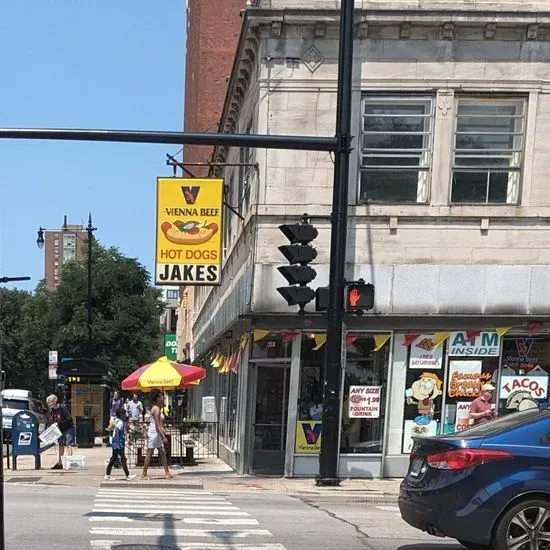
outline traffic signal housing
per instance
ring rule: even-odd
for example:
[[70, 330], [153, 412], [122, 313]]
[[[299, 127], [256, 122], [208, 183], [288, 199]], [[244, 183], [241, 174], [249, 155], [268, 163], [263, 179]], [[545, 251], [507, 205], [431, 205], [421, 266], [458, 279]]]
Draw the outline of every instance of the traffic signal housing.
[[307, 285], [314, 280], [317, 274], [315, 270], [308, 265], [317, 257], [317, 250], [309, 244], [318, 236], [318, 230], [306, 220], [301, 223], [280, 225], [279, 229], [291, 243], [277, 247], [291, 265], [277, 267], [290, 286], [276, 288], [289, 306], [299, 306], [301, 314], [305, 306], [315, 298], [315, 291]]
[[346, 290], [346, 311], [351, 312], [360, 312], [373, 309], [374, 307], [374, 284], [366, 283], [362, 280], [348, 284]]

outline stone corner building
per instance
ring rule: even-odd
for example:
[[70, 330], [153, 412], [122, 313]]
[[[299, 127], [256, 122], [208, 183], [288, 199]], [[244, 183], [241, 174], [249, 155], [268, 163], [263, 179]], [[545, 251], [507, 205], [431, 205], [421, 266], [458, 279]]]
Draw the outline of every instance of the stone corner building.
[[[349, 199], [348, 280], [363, 278], [376, 286], [376, 310], [348, 320], [342, 390], [342, 413], [339, 469], [342, 476], [401, 476], [406, 472], [412, 436], [448, 432], [465, 428], [469, 404], [485, 380], [494, 382], [499, 415], [547, 398], [550, 367], [550, 342], [544, 321], [550, 321], [550, 182], [550, 3], [541, 1], [357, 0], [353, 92], [353, 149]], [[323, 318], [319, 315], [296, 316], [275, 290], [286, 283], [276, 268], [286, 262], [276, 247], [286, 242], [277, 225], [298, 220], [303, 213], [328, 216], [331, 212], [333, 163], [329, 153], [217, 148], [213, 156], [219, 167], [211, 174], [225, 178], [228, 202], [243, 219], [225, 210], [223, 284], [195, 291], [192, 356], [212, 370], [208, 380], [194, 395], [195, 414], [200, 414], [200, 396], [216, 396], [222, 456], [239, 472], [279, 472], [288, 476], [315, 475], [318, 469], [318, 437], [322, 432], [322, 390]], [[252, 3], [243, 16], [240, 38], [219, 128], [220, 132], [302, 135], [333, 135], [335, 122], [338, 34], [338, 1], [275, 0]], [[328, 284], [329, 222], [315, 221], [318, 230], [315, 286]], [[349, 400], [359, 385], [378, 397], [368, 417], [357, 416]]]

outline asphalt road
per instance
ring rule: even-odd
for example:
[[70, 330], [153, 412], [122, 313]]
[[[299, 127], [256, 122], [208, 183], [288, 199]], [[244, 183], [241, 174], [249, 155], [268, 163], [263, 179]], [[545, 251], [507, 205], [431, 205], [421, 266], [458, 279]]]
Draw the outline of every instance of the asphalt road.
[[6, 484], [6, 550], [66, 549], [89, 548], [96, 550], [107, 550], [120, 545], [144, 544], [195, 550], [226, 549], [251, 550], [331, 550], [337, 548], [352, 550], [460, 550], [463, 546], [453, 541], [434, 538], [410, 528], [400, 520], [395, 502], [364, 502], [360, 495], [349, 497], [325, 497], [314, 495], [299, 498], [273, 493], [207, 493], [203, 491], [162, 490], [144, 489], [134, 485], [122, 488], [104, 486], [100, 489], [10, 484]]

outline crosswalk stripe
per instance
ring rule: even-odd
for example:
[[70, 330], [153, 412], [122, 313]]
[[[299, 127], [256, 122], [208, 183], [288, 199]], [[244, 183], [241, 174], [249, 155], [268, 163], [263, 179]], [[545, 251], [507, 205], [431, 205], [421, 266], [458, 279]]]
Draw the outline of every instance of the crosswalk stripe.
[[[232, 544], [229, 546], [224, 543], [199, 543], [195, 542], [187, 543], [178, 543], [178, 548], [182, 550], [257, 550], [286, 550], [282, 544], [262, 543], [256, 543], [251, 545], [245, 544]], [[121, 544], [122, 540], [92, 540], [90, 544], [92, 548], [102, 550], [111, 550], [114, 546]]]
[[136, 521], [132, 518], [125, 516], [90, 516], [89, 519], [90, 522], [96, 522], [100, 521], [111, 522], [132, 522]]
[[[145, 501], [145, 504], [168, 506], [191, 505], [191, 506], [200, 505], [207, 505], [213, 507], [227, 505], [231, 505], [231, 503], [225, 499], [215, 500], [201, 500], [173, 499], [157, 499]], [[118, 502], [121, 502], [120, 499], [116, 499], [101, 497], [97, 497], [94, 499], [94, 503], [107, 504], [111, 505]], [[126, 499], [122, 501], [129, 505], [138, 505], [139, 501], [135, 499], [130, 501]]]
[[[238, 507], [227, 505], [220, 506], [186, 505], [180, 505], [164, 506], [160, 504], [157, 506], [151, 506], [145, 507], [149, 510], [155, 510], [151, 513], [158, 512], [171, 513], [175, 511], [198, 510], [221, 510], [219, 511], [239, 510]], [[126, 505], [122, 504], [115, 509], [122, 512], [142, 512], [144, 507], [140, 506], [139, 504], [131, 505]], [[94, 505], [94, 510], [113, 509], [113, 503], [98, 503]]]
[[145, 489], [141, 490], [135, 489], [119, 489], [114, 487], [111, 489], [99, 489], [98, 495], [130, 496], [142, 497], [143, 496], [155, 496], [164, 497], [168, 495], [187, 496], [215, 496], [211, 493], [204, 491], [184, 491], [164, 489], [158, 491], [151, 489]]
[[211, 518], [204, 518], [187, 517], [183, 518], [183, 524], [196, 524], [219, 525], [259, 525], [259, 523], [256, 519], [250, 518], [243, 519], [239, 518], [229, 518], [225, 519]]
[[133, 494], [125, 495], [111, 494], [112, 493], [107, 494], [99, 492], [96, 498], [111, 499], [116, 499], [118, 500], [132, 498], [140, 499], [150, 497], [166, 500], [186, 500], [195, 501], [199, 500], [210, 501], [216, 501], [225, 500], [224, 497], [216, 496], [190, 495], [165, 494], [163, 495], [149, 495]]
[[251, 536], [265, 536], [263, 537], [273, 536], [270, 531], [263, 529], [217, 530], [218, 529], [183, 529], [177, 528], [173, 529], [169, 528], [107, 528], [99, 527], [90, 529], [90, 535], [109, 535], [141, 537], [160, 537], [165, 536], [188, 537], [209, 537], [226, 538], [230, 539], [237, 538], [243, 538]]
[[375, 506], [375, 508], [383, 511], [396, 512], [400, 511], [398, 506]]
[[251, 516], [248, 512], [241, 511], [236, 507], [234, 511], [220, 510], [198, 510], [194, 509], [177, 511], [172, 512], [164, 509], [138, 508], [130, 510], [123, 509], [123, 508], [116, 507], [114, 508], [106, 508], [96, 509], [94, 508], [93, 513], [98, 514], [108, 513], [111, 514], [120, 513], [121, 515], [132, 514], [146, 514], [169, 515], [206, 515], [229, 516]]
[[119, 540], [91, 540], [90, 543], [91, 547], [95, 549], [107, 550], [111, 550], [113, 546], [115, 546], [121, 543], [123, 541]]

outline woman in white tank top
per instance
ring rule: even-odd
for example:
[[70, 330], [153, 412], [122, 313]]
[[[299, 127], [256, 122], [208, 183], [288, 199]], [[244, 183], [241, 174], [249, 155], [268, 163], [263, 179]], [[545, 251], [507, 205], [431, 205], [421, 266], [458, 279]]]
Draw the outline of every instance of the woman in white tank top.
[[153, 389], [151, 393], [151, 398], [153, 405], [150, 414], [150, 423], [147, 431], [148, 447], [142, 474], [141, 479], [148, 479], [148, 469], [154, 450], [158, 449], [160, 459], [165, 471], [165, 479], [171, 479], [173, 477], [169, 470], [167, 463], [167, 459], [164, 445], [168, 443], [164, 428], [164, 416], [161, 412], [164, 405], [164, 394], [159, 389]]

